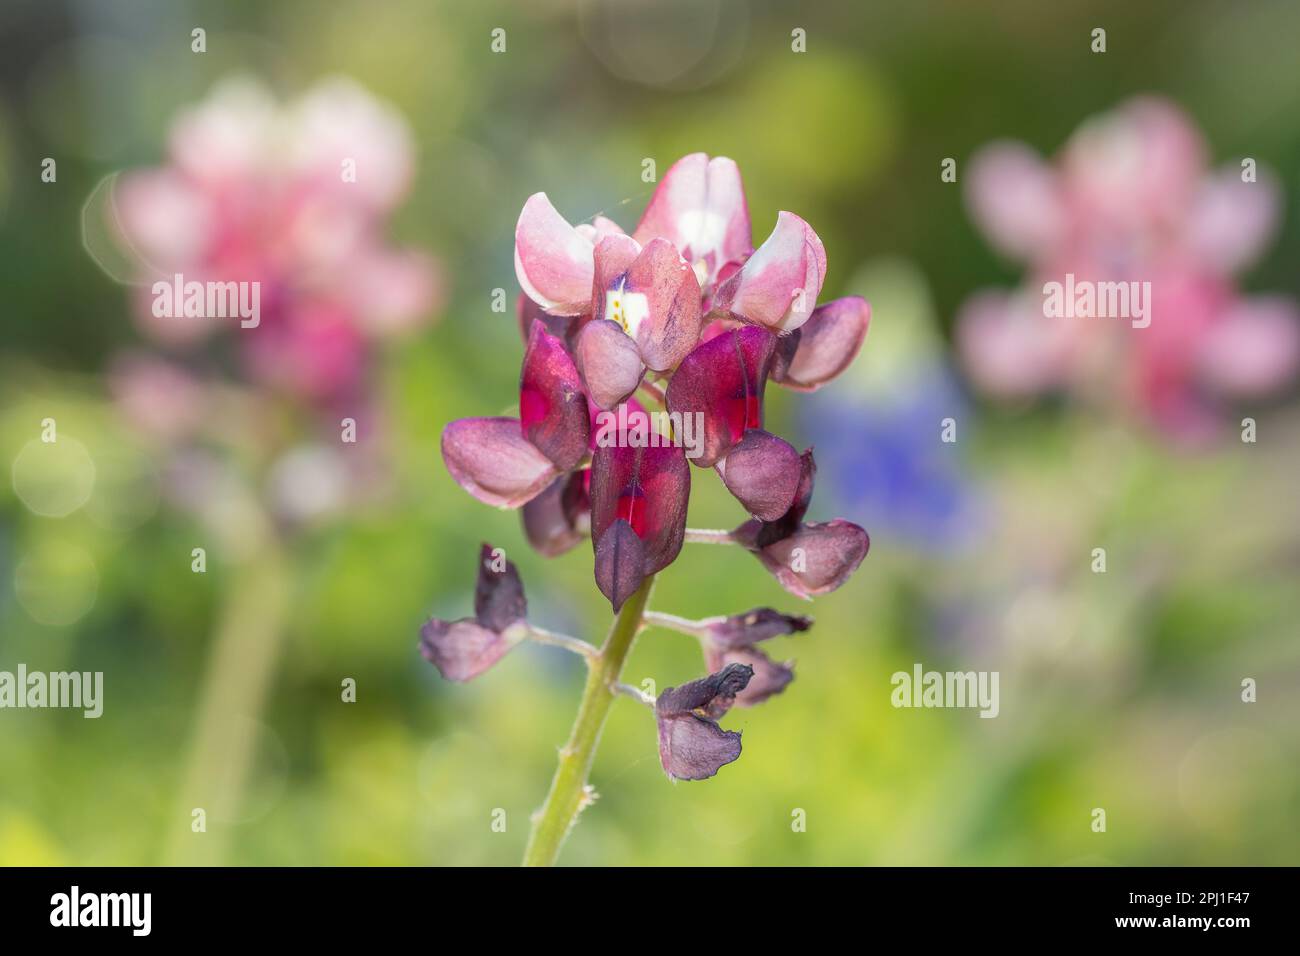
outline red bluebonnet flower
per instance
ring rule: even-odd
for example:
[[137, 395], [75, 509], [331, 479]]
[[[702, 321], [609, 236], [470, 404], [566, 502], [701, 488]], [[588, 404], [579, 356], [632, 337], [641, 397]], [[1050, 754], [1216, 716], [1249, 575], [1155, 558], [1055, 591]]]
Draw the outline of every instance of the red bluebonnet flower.
[[[763, 402], [768, 379], [797, 391], [813, 391], [842, 372], [859, 352], [870, 322], [870, 305], [856, 296], [816, 305], [827, 268], [822, 242], [802, 219], [782, 211], [771, 237], [754, 251], [740, 174], [732, 161], [693, 153], [671, 167], [631, 236], [605, 217], [571, 226], [540, 192], [527, 199], [515, 229], [515, 268], [523, 293], [516, 314], [526, 345], [518, 417], [452, 421], [443, 432], [442, 449], [450, 474], [472, 495], [492, 505], [522, 508], [522, 522], [531, 545], [547, 557], [567, 552], [590, 533], [595, 583], [619, 616], [603, 648], [511, 621], [502, 631], [479, 620], [429, 623], [425, 652], [469, 677], [504, 653], [519, 634], [583, 654], [590, 669], [582, 706], [548, 801], [537, 817], [524, 862], [551, 863], [578, 810], [590, 802], [584, 775], [570, 772], [575, 762], [588, 767], [610, 695], [619, 691], [648, 703], [647, 694], [616, 682], [636, 633], [647, 623], [684, 631], [701, 639], [711, 676], [666, 690], [654, 701], [661, 761], [671, 778], [695, 780], [710, 777], [741, 753], [740, 733], [721, 729], [716, 720], [732, 705], [751, 706], [780, 693], [794, 678], [791, 663], [774, 661], [755, 645], [772, 637], [808, 630], [811, 620], [766, 608], [693, 622], [647, 610], [652, 578], [673, 563], [687, 539], [737, 543], [753, 551], [788, 591], [805, 598], [840, 587], [869, 549], [866, 531], [845, 521], [805, 523], [812, 490], [813, 456], [764, 429]], [[690, 532], [686, 527], [692, 462], [713, 469], [753, 518], [733, 532]]]

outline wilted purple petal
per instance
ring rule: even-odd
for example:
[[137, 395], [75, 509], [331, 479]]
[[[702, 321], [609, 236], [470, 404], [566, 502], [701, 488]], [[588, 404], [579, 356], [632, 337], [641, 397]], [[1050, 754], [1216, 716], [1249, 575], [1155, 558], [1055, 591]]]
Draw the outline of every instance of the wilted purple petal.
[[746, 686], [753, 675], [753, 668], [735, 663], [712, 675], [662, 692], [655, 705], [661, 763], [665, 771], [675, 779], [698, 780], [714, 776], [720, 767], [737, 759], [741, 751], [741, 736], [739, 732], [725, 731], [712, 719], [701, 714], [725, 709]]
[[748, 429], [761, 428], [763, 423], [762, 401], [776, 339], [772, 333], [753, 325], [729, 330], [699, 345], [684, 359], [669, 383], [666, 396], [668, 411], [684, 415], [701, 413], [703, 417], [703, 453], [692, 461], [700, 467], [712, 467], [737, 443]]
[[789, 511], [799, 489], [803, 467], [800, 454], [785, 440], [760, 429], [750, 429], [716, 466], [727, 488], [754, 517], [764, 521], [776, 521]]
[[515, 564], [505, 558], [504, 551], [483, 542], [480, 549], [478, 573], [475, 590], [475, 613], [477, 622], [482, 626], [496, 632], [502, 632], [512, 625], [525, 619], [527, 611], [527, 603], [522, 583]]
[[826, 273], [826, 255], [821, 240], [806, 222], [794, 214], [782, 211], [771, 235], [754, 253], [737, 272], [720, 285], [713, 299], [713, 307], [727, 309], [751, 322], [785, 333], [795, 330], [805, 323], [814, 310]]
[[442, 432], [441, 449], [448, 472], [459, 485], [479, 500], [496, 507], [517, 508], [539, 494], [556, 476], [556, 470], [551, 461], [522, 436], [519, 419], [494, 417], [461, 419], [449, 423]]
[[429, 620], [421, 629], [420, 651], [423, 656], [435, 666], [446, 679], [461, 682], [468, 681], [490, 668], [522, 639], [522, 633], [498, 633], [482, 626], [472, 619], [467, 618], [452, 622], [436, 619]]
[[867, 334], [871, 312], [870, 304], [862, 297], [852, 296], [833, 300], [818, 307], [800, 329], [779, 340], [772, 368], [772, 379], [786, 387], [801, 391], [813, 391], [842, 373], [856, 357]]
[[521, 371], [520, 388], [520, 415], [523, 435], [562, 472], [570, 470], [586, 457], [587, 452], [589, 421], [586, 398], [578, 371], [560, 339], [551, 334], [543, 323], [533, 323]]
[[761, 607], [740, 614], [709, 620], [705, 626], [705, 635], [710, 645], [720, 650], [743, 648], [773, 637], [806, 631], [812, 626], [812, 620], [805, 616], [784, 614], [771, 608]]
[[734, 706], [751, 707], [762, 703], [772, 696], [784, 690], [794, 678], [794, 668], [792, 662], [778, 662], [771, 659], [762, 651], [757, 648], [750, 647], [727, 650], [711, 649], [706, 652], [706, 666], [711, 669], [734, 665], [745, 665], [752, 668], [753, 676], [748, 685], [733, 698]]

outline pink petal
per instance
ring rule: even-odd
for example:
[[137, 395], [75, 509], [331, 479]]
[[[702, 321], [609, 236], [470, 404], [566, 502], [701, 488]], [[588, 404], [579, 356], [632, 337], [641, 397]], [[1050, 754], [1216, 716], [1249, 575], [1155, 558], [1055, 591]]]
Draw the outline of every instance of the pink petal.
[[719, 269], [729, 262], [745, 260], [752, 251], [750, 221], [739, 169], [732, 160], [721, 157], [710, 159], [703, 153], [695, 153], [680, 159], [666, 172], [633, 235], [643, 244], [660, 237], [672, 243], [690, 263], [704, 263], [702, 283], [708, 286], [715, 280]]
[[984, 147], [971, 159], [966, 177], [966, 198], [972, 218], [991, 243], [1008, 257], [1023, 261], [1040, 261], [1051, 254], [1064, 239], [1068, 223], [1066, 207], [1055, 172], [1031, 148], [1015, 142], [997, 142]]
[[1015, 295], [999, 292], [982, 292], [961, 307], [956, 324], [957, 347], [965, 368], [973, 381], [982, 390], [997, 397], [1012, 398], [1036, 395], [1067, 383], [1072, 352], [1067, 324], [1070, 320], [1046, 317], [1031, 304], [1032, 294], [1025, 292]]
[[[672, 244], [662, 238], [653, 240], [628, 262], [634, 241], [625, 237], [603, 239], [597, 253], [597, 276], [592, 305], [594, 318], [613, 321], [636, 341], [642, 360], [654, 371], [665, 371], [675, 366], [698, 341], [700, 329], [700, 289], [694, 273]], [[614, 273], [621, 264], [624, 271]]]
[[1240, 167], [1230, 166], [1202, 181], [1188, 215], [1186, 240], [1193, 253], [1212, 268], [1226, 275], [1236, 273], [1254, 262], [1276, 232], [1282, 201], [1280, 191], [1274, 179], [1265, 171], [1259, 171], [1257, 182], [1242, 182]]
[[786, 387], [801, 391], [814, 391], [843, 372], [858, 355], [867, 333], [871, 314], [870, 304], [862, 297], [853, 296], [833, 300], [818, 307], [802, 327], [779, 341], [771, 379]]
[[747, 430], [740, 441], [717, 465], [717, 469], [728, 489], [753, 516], [764, 521], [777, 521], [790, 510], [800, 486], [803, 464], [800, 454], [787, 441], [760, 429]]
[[826, 256], [821, 240], [806, 222], [792, 213], [781, 212], [772, 234], [732, 277], [723, 282], [714, 297], [713, 307], [728, 309], [749, 321], [784, 333], [799, 328], [812, 314], [826, 274]]
[[1252, 297], [1237, 302], [1224, 318], [1209, 329], [1201, 342], [1198, 366], [1202, 379], [1218, 392], [1231, 398], [1246, 398], [1266, 395], [1279, 391], [1292, 381], [1300, 364], [1300, 312], [1292, 300], [1282, 297]]
[[586, 323], [577, 337], [575, 352], [578, 368], [591, 400], [602, 409], [611, 409], [629, 398], [641, 382], [645, 369], [635, 342], [615, 321], [596, 319]]
[[594, 246], [591, 240], [583, 236], [558, 213], [544, 193], [536, 193], [528, 199], [521, 212], [516, 229], [515, 254], [516, 275], [524, 292], [548, 312], [558, 315], [577, 315], [589, 309], [594, 273]]
[[588, 444], [589, 418], [586, 399], [578, 371], [560, 339], [549, 333], [544, 323], [534, 323], [524, 358], [520, 386], [520, 414], [523, 435], [562, 472], [570, 470], [586, 457]]
[[523, 436], [519, 420], [499, 417], [461, 419], [448, 423], [442, 434], [441, 449], [447, 469], [457, 483], [478, 500], [496, 507], [517, 508], [542, 492], [557, 475], [553, 463]]
[[712, 467], [737, 443], [748, 429], [763, 427], [762, 402], [777, 337], [764, 329], [752, 325], [722, 333], [698, 346], [683, 360], [667, 386], [668, 411], [684, 415], [700, 413], [703, 417], [703, 453], [692, 461], [700, 467]]

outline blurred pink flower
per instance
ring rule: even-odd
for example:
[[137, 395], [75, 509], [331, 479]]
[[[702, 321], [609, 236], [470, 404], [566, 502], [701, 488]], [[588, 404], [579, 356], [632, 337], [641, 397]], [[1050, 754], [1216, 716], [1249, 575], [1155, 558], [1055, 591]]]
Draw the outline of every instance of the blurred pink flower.
[[[1252, 179], [1236, 164], [1209, 171], [1205, 141], [1177, 106], [1161, 99], [1143, 96], [1081, 124], [1052, 163], [1021, 143], [1000, 142], [986, 146], [971, 160], [966, 197], [973, 220], [999, 252], [1026, 265], [1025, 287], [1014, 293], [984, 291], [969, 300], [958, 317], [957, 340], [962, 359], [976, 385], [996, 397], [1021, 398], [1054, 391], [1107, 393], [1181, 440], [1212, 432], [1227, 401], [1274, 393], [1291, 381], [1300, 362], [1300, 313], [1289, 298], [1242, 296], [1231, 277], [1256, 260], [1275, 232], [1282, 196], [1271, 174], [1260, 168]], [[1044, 314], [1045, 283], [1064, 283], [1069, 275], [1074, 283], [1151, 282], [1145, 323], [1117, 317], [1054, 317]]]
[[[112, 194], [110, 226], [139, 271], [138, 317], [150, 334], [172, 346], [196, 341], [221, 326], [234, 330], [243, 373], [254, 382], [303, 400], [327, 403], [354, 396], [363, 383], [374, 341], [415, 328], [435, 314], [443, 293], [439, 267], [427, 254], [388, 246], [383, 235], [387, 219], [409, 188], [414, 166], [412, 136], [402, 116], [348, 79], [325, 80], [291, 105], [280, 105], [256, 82], [239, 78], [220, 83], [205, 100], [177, 115], [169, 135], [167, 163], [159, 167], [122, 174]], [[260, 319], [255, 327], [241, 327], [238, 318], [158, 316], [152, 289], [154, 281], [170, 283], [177, 274], [187, 282], [259, 283]]]

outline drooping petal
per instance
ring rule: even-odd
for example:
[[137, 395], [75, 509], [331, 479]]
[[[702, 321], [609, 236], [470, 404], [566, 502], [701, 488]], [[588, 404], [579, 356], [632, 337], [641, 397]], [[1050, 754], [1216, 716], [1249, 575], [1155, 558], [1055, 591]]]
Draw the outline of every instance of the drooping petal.
[[616, 322], [604, 319], [595, 319], [584, 324], [575, 342], [575, 352], [578, 368], [591, 400], [602, 409], [611, 409], [628, 399], [640, 384], [645, 371], [636, 343]]
[[802, 327], [778, 341], [772, 368], [772, 379], [785, 387], [800, 391], [814, 391], [843, 372], [857, 356], [867, 334], [871, 313], [870, 304], [862, 297], [851, 296], [833, 300], [818, 307]]
[[646, 576], [646, 554], [644, 544], [627, 521], [619, 517], [595, 541], [594, 575], [599, 588], [610, 602], [615, 614], [619, 611], [628, 598], [639, 589]]
[[621, 519], [644, 545], [643, 576], [660, 571], [675, 559], [683, 544], [690, 483], [690, 470], [681, 447], [672, 446], [650, 447], [639, 444], [616, 443], [597, 448], [593, 455], [591, 486], [593, 544], [599, 552], [606, 531]]
[[505, 558], [504, 551], [483, 542], [480, 550], [477, 580], [475, 590], [475, 616], [479, 625], [495, 632], [502, 632], [511, 626], [526, 619], [527, 603], [522, 582], [515, 564]]
[[840, 518], [829, 522], [805, 524], [791, 534], [755, 551], [761, 562], [788, 592], [806, 599], [833, 591], [843, 585], [862, 562], [870, 547], [869, 535], [860, 527]]
[[992, 245], [1008, 257], [1020, 261], [1040, 261], [1053, 253], [1065, 239], [1068, 222], [1065, 200], [1057, 175], [1041, 156], [1023, 144], [1003, 141], [986, 145], [971, 159], [965, 179], [967, 186], [965, 196], [972, 218]]
[[560, 315], [575, 315], [585, 312], [589, 306], [594, 273], [594, 247], [591, 239], [583, 236], [558, 213], [543, 192], [530, 197], [524, 205], [516, 227], [515, 256], [516, 275], [525, 293], [549, 313]]
[[436, 667], [445, 679], [461, 682], [468, 681], [490, 668], [522, 639], [522, 631], [496, 632], [482, 626], [470, 618], [451, 622], [432, 618], [421, 629], [420, 653]]
[[785, 440], [760, 429], [750, 429], [716, 466], [727, 488], [754, 517], [764, 521], [776, 521], [790, 510], [801, 482], [802, 462], [800, 454]]
[[734, 275], [721, 284], [713, 300], [713, 308], [726, 308], [751, 322], [785, 333], [801, 327], [812, 314], [826, 274], [826, 255], [821, 240], [807, 223], [796, 215], [782, 211], [771, 235]]
[[589, 420], [586, 398], [578, 371], [560, 339], [551, 334], [543, 323], [537, 322], [532, 325], [522, 367], [520, 385], [520, 415], [523, 435], [562, 472], [573, 469], [587, 454]]
[[1291, 299], [1280, 296], [1255, 296], [1238, 301], [1204, 334], [1196, 361], [1201, 378], [1220, 394], [1229, 398], [1245, 398], [1269, 395], [1283, 388], [1294, 378], [1300, 363], [1300, 311]]
[[477, 499], [489, 505], [505, 508], [519, 507], [540, 493], [557, 476], [553, 463], [523, 436], [519, 419], [494, 417], [460, 419], [449, 423], [442, 433], [441, 450], [448, 471], [458, 484]]
[[590, 528], [590, 505], [585, 485], [590, 470], [584, 469], [556, 479], [540, 494], [522, 507], [522, 521], [526, 535], [532, 547], [544, 556], [554, 557], [569, 551], [583, 540]]
[[761, 428], [763, 423], [762, 401], [776, 337], [765, 329], [748, 326], [725, 332], [698, 346], [684, 359], [669, 382], [666, 398], [670, 413], [686, 415], [701, 414], [703, 423], [703, 454], [691, 460], [700, 467], [712, 467], [739, 441], [748, 429]]
[[723, 712], [745, 688], [753, 675], [753, 668], [735, 663], [710, 676], [662, 691], [655, 705], [661, 763], [665, 771], [675, 779], [696, 780], [710, 778], [724, 765], [737, 759], [741, 751], [741, 733], [723, 730], [713, 719], [700, 714]]
[[1188, 214], [1186, 241], [1195, 255], [1209, 267], [1225, 275], [1231, 275], [1254, 263], [1275, 233], [1282, 204], [1281, 193], [1273, 177], [1265, 170], [1258, 170], [1256, 181], [1243, 183], [1240, 168], [1230, 166], [1201, 181]]
[[750, 221], [740, 173], [735, 161], [722, 157], [709, 158], [705, 153], [694, 153], [679, 159], [664, 175], [633, 234], [643, 245], [658, 237], [666, 238], [692, 263], [703, 263], [701, 283], [707, 286], [715, 280], [718, 270], [728, 262], [743, 261], [752, 250]]
[[705, 623], [705, 633], [709, 644], [721, 650], [727, 650], [748, 647], [758, 642], [774, 637], [807, 631], [812, 625], [812, 620], [805, 616], [784, 614], [771, 608], [761, 607], [740, 614], [710, 619]]
[[733, 665], [746, 665], [752, 668], [753, 676], [748, 685], [734, 697], [734, 706], [752, 707], [783, 691], [794, 679], [794, 668], [792, 662], [775, 662], [762, 651], [753, 647], [726, 650], [710, 649], [706, 654], [706, 665], [710, 670]]

